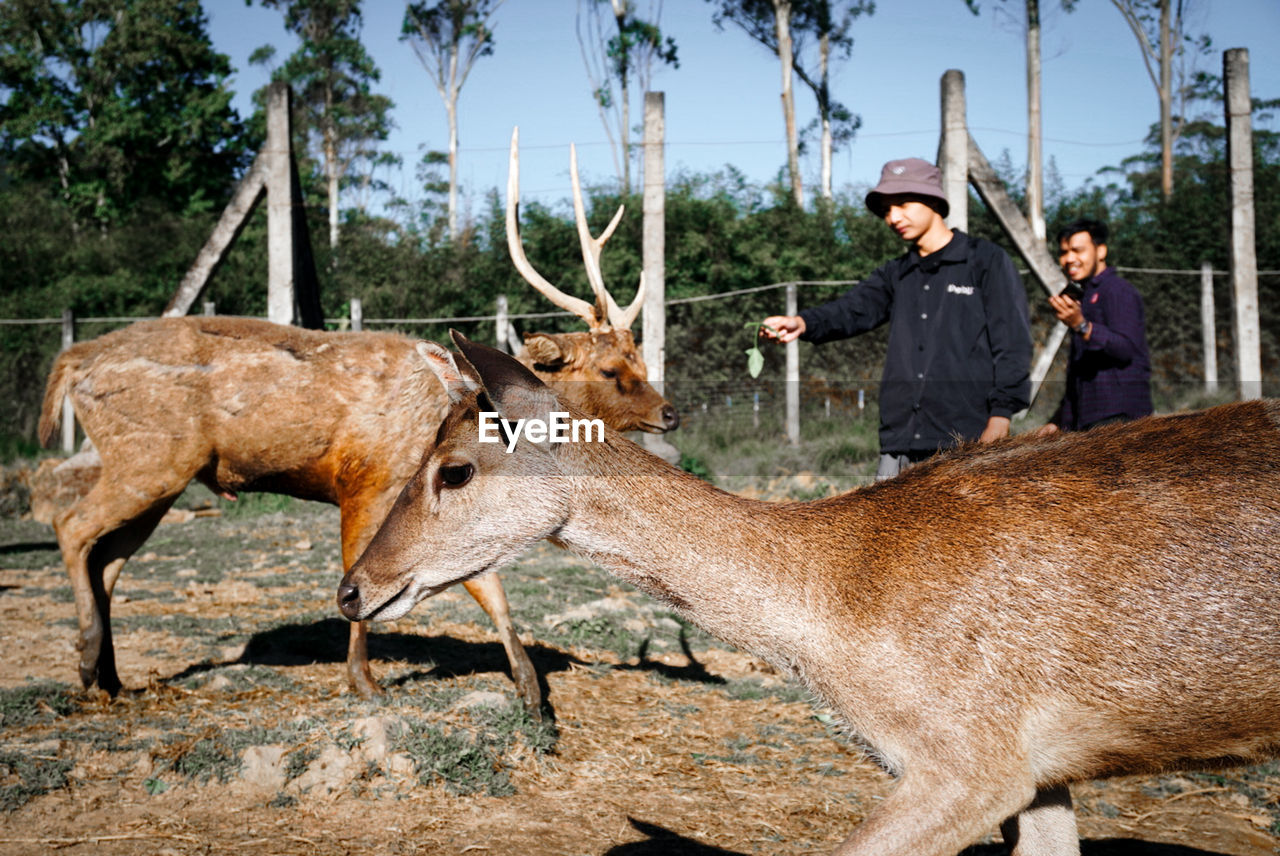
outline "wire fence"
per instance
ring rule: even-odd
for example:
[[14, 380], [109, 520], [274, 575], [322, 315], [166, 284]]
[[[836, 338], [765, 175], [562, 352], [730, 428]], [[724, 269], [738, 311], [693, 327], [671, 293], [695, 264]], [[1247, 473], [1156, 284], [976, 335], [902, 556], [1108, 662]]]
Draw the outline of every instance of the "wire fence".
[[[685, 424], [713, 423], [738, 432], [776, 436], [787, 433], [787, 399], [791, 398], [801, 422], [867, 420], [877, 414], [879, 369], [884, 339], [869, 335], [856, 352], [833, 344], [805, 353], [798, 396], [787, 396], [780, 355], [770, 352], [770, 366], [760, 378], [750, 378], [737, 338], [728, 344], [721, 340], [746, 333], [727, 330], [689, 314], [714, 301], [749, 299], [793, 287], [808, 292], [811, 304], [858, 284], [859, 280], [806, 280], [763, 284], [717, 293], [668, 299], [668, 359], [664, 395], [677, 407]], [[1217, 284], [1230, 272], [1116, 266], [1116, 270], [1135, 282], [1148, 305], [1148, 337], [1157, 383], [1164, 387], [1157, 397], [1171, 407], [1226, 386], [1233, 380], [1234, 356], [1230, 347], [1233, 325], [1229, 299], [1215, 301], [1215, 360], [1225, 370], [1207, 378], [1201, 306], [1188, 306], [1185, 299], [1169, 300], [1161, 279], [1211, 276]], [[363, 317], [355, 306], [352, 316], [326, 319], [327, 326], [345, 329], [380, 327], [414, 331], [446, 325], [495, 325], [486, 335], [503, 347], [508, 338], [499, 332], [497, 321], [520, 322], [574, 317], [563, 311], [431, 317]], [[0, 326], [63, 326], [61, 347], [67, 347], [80, 325], [94, 325], [94, 336], [105, 326], [123, 326], [145, 318], [128, 316], [74, 317], [68, 311], [57, 317], [0, 320]], [[1061, 354], [1032, 412], [1045, 418], [1061, 396], [1063, 358]], [[1057, 322], [1043, 301], [1033, 301], [1032, 314], [1037, 341], [1043, 341]], [[715, 354], [696, 366], [672, 369], [672, 354], [687, 359], [689, 351], [711, 348], [708, 339], [715, 338]], [[1264, 326], [1263, 352], [1280, 357], [1279, 331]], [[1280, 270], [1258, 271], [1258, 278], [1280, 276]], [[1265, 314], [1273, 319], [1280, 307], [1262, 307]], [[842, 370], [842, 366], [863, 366], [862, 370]], [[213, 314], [213, 304], [205, 304], [205, 314]], [[756, 311], [762, 306], [757, 299], [749, 304]], [[784, 312], [781, 299], [773, 312]], [[1153, 315], [1162, 322], [1153, 328]]]

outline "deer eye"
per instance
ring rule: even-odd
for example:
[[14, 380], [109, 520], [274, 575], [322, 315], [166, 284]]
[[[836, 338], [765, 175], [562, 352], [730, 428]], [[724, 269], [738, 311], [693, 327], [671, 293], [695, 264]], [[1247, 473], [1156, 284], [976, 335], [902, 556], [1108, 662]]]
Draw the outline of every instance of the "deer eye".
[[437, 472], [437, 481], [440, 486], [453, 488], [460, 487], [469, 482], [474, 473], [474, 466], [469, 463], [454, 465], [442, 465]]
[[603, 368], [599, 370], [603, 376], [608, 379], [613, 379], [617, 377], [617, 371], [610, 369], [605, 369]]

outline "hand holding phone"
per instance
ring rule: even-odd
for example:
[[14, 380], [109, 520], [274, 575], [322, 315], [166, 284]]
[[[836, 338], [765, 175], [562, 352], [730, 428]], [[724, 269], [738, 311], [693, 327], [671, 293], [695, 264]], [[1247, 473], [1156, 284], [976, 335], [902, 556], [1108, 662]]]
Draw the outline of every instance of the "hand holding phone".
[[1083, 298], [1083, 290], [1079, 285], [1073, 282], [1068, 282], [1064, 288], [1059, 294], [1062, 296], [1068, 297], [1074, 300], [1078, 303], [1082, 302]]

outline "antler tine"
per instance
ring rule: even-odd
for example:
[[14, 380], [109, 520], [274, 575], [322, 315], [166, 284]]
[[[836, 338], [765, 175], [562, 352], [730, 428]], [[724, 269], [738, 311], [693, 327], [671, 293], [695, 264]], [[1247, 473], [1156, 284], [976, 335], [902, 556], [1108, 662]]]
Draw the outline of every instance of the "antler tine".
[[601, 328], [616, 326], [615, 319], [622, 317], [619, 308], [605, 286], [600, 265], [600, 256], [604, 244], [613, 234], [625, 211], [625, 206], [621, 205], [608, 225], [598, 238], [592, 238], [587, 223], [578, 170], [575, 145], [571, 144], [570, 151], [572, 188], [575, 216], [587, 275], [602, 311]]
[[641, 310], [645, 291], [646, 283], [643, 270], [641, 271], [637, 290], [633, 301], [624, 312], [620, 311], [610, 316], [612, 326], [616, 329], [625, 330], [630, 328]]
[[597, 313], [590, 303], [562, 292], [537, 272], [527, 259], [523, 249], [519, 231], [517, 211], [519, 194], [518, 131], [517, 127], [513, 129], [510, 153], [506, 214], [506, 231], [509, 253], [516, 268], [525, 280], [555, 305], [580, 317], [594, 329], [598, 325]]

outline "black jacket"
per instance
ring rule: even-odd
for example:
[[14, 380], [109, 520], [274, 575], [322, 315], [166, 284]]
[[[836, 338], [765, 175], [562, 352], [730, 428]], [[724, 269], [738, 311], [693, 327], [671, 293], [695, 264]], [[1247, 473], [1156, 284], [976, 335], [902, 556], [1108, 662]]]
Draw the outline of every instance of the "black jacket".
[[816, 343], [845, 338], [890, 322], [889, 339], [880, 392], [880, 451], [895, 454], [936, 450], [979, 437], [990, 416], [1011, 416], [1029, 405], [1031, 342], [1028, 307], [1024, 287], [1010, 258], [996, 244], [955, 231], [952, 239], [944, 248], [922, 258], [914, 249], [877, 269], [865, 281], [829, 303], [800, 312], [807, 327], [801, 339]]

